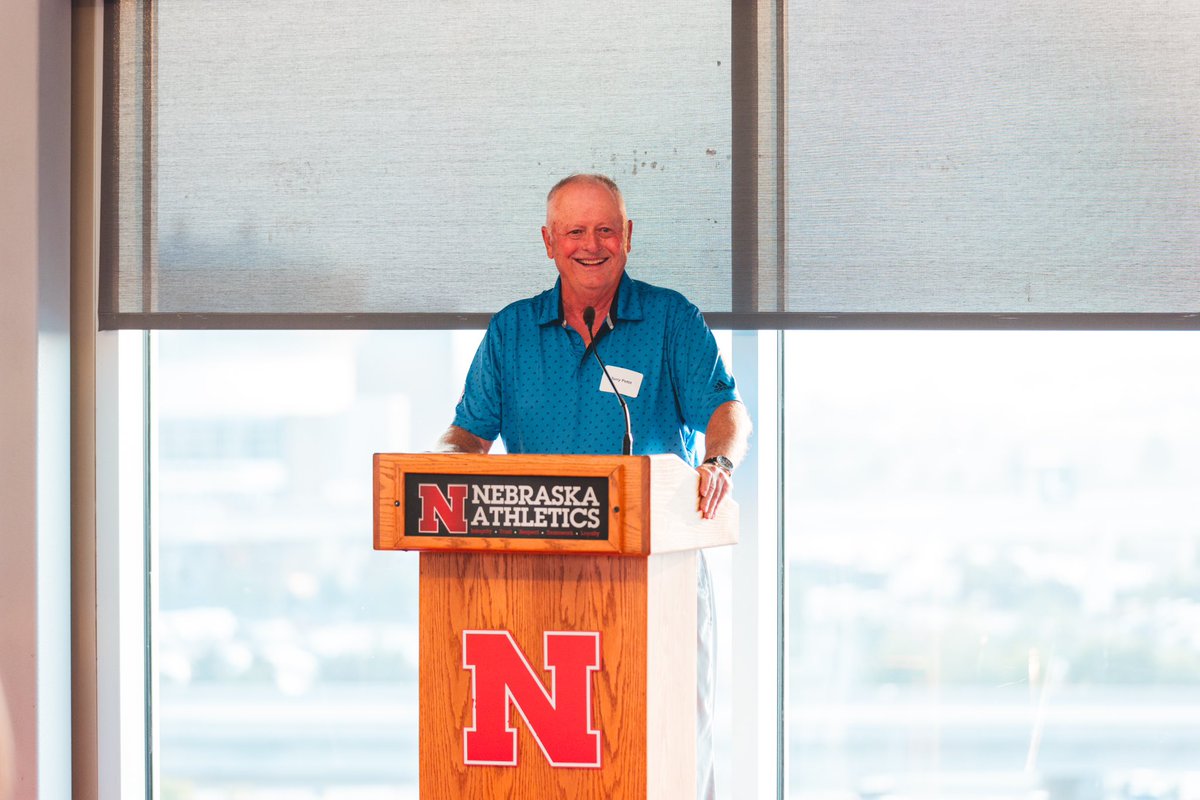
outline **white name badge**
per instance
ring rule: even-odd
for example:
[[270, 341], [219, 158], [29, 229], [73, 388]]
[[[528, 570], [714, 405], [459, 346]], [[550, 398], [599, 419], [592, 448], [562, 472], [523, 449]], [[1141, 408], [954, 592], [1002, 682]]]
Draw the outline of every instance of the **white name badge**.
[[[644, 376], [639, 372], [608, 364], [608, 371], [621, 394], [627, 397], [634, 398], [638, 396]], [[613, 388], [608, 379], [602, 372], [599, 390], [603, 392], [614, 393]]]

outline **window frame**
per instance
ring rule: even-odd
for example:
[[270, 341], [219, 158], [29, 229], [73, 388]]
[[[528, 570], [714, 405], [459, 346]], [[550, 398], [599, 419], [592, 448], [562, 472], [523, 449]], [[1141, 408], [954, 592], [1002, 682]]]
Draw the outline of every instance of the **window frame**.
[[[735, 580], [756, 590], [734, 597], [735, 613], [758, 621], [734, 631], [739, 674], [752, 676], [735, 687], [735, 764], [740, 775], [755, 775], [759, 797], [773, 783], [775, 796], [782, 798], [786, 774], [783, 682], [785, 585], [783, 579], [783, 446], [785, 430], [782, 370], [783, 330], [827, 329], [860, 330], [1200, 330], [1200, 314], [994, 314], [782, 313], [777, 299], [786, 296], [786, 131], [787, 0], [731, 0], [733, 145], [731, 186], [732, 224], [733, 312], [707, 315], [711, 327], [734, 329], [735, 360], [757, 429], [754, 459], [740, 470], [736, 493], [751, 531], [774, 531], [774, 538], [746, 536], [734, 555]], [[96, 685], [95, 715], [76, 710], [75, 763], [87, 761], [91, 752], [98, 764], [98, 798], [147, 798], [154, 783], [155, 730], [147, 715], [130, 712], [134, 702], [145, 708], [152, 689], [145, 646], [134, 641], [145, 629], [122, 615], [129, 606], [148, 614], [153, 585], [119, 580], [137, 566], [149, 575], [147, 475], [130, 467], [134, 461], [149, 465], [147, 373], [148, 349], [127, 344], [138, 335], [111, 329], [246, 328], [247, 319], [240, 315], [122, 314], [96, 317], [94, 301], [86, 312], [77, 312], [76, 338], [94, 342], [95, 395], [77, 394], [75, 401], [95, 413], [95, 476], [74, 467], [74, 477], [94, 480], [94, 563], [76, 553], [75, 571], [94, 569], [97, 644], [94, 661], [78, 651], [74, 659], [75, 680]], [[80, 37], [100, 42], [115, 13], [110, 3], [72, 9], [76, 23], [76, 125], [92, 124], [98, 132], [74, 144], [73, 184], [90, 186], [99, 169], [103, 46], [85, 51]], [[487, 315], [309, 315], [257, 314], [253, 326], [263, 329], [444, 329], [485, 327]], [[81, 278], [77, 267], [74, 287], [93, 297], [112, 288], [100, 284], [93, 250]], [[74, 237], [95, 241], [101, 229], [97, 189]], [[773, 630], [777, 655], [774, 665], [747, 661]], [[120, 411], [133, 394], [141, 397], [142, 422]], [[772, 696], [778, 713], [770, 720], [751, 712]], [[152, 103], [146, 103], [146, 124], [152, 124]]]

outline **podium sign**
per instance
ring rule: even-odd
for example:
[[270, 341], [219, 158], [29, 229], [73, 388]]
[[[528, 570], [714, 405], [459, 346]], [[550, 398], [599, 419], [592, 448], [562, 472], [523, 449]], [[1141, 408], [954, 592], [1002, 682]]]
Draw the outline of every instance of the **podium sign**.
[[381, 454], [375, 457], [375, 548], [420, 550], [420, 793], [422, 798], [683, 798], [695, 795], [696, 651], [696, 547], [736, 542], [736, 506], [727, 500], [716, 520], [702, 520], [696, 506], [697, 473], [674, 456], [494, 456]]
[[408, 473], [403, 476], [404, 515], [403, 528], [408, 535], [477, 536], [497, 538], [568, 539], [609, 539], [609, 484], [605, 477], [501, 476]]

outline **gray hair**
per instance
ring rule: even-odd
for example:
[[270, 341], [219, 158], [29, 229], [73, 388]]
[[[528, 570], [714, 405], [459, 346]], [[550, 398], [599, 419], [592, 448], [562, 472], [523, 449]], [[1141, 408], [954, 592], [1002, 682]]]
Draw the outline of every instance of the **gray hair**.
[[615, 181], [606, 175], [598, 174], [574, 173], [560, 180], [548, 192], [546, 200], [547, 212], [547, 225], [550, 221], [550, 210], [556, 196], [563, 188], [576, 183], [588, 183], [601, 186], [611, 192], [618, 204], [623, 221], [628, 219], [625, 203], [622, 193]]

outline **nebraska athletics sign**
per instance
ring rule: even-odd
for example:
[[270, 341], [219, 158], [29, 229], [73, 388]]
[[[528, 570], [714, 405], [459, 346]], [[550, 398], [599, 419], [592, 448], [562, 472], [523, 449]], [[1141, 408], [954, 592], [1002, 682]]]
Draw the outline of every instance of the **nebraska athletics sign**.
[[463, 634], [463, 667], [471, 672], [473, 720], [463, 733], [464, 761], [465, 765], [517, 766], [517, 733], [510, 723], [513, 707], [521, 716], [548, 762], [555, 767], [600, 767], [601, 737], [592, 720], [592, 674], [600, 669], [599, 632], [545, 632], [543, 638], [544, 668], [552, 674], [549, 689], [543, 684], [507, 630], [465, 630]]
[[576, 539], [608, 540], [609, 536], [609, 486], [607, 477], [497, 476], [406, 473], [404, 477], [404, 528], [407, 536], [452, 536], [506, 538]]

